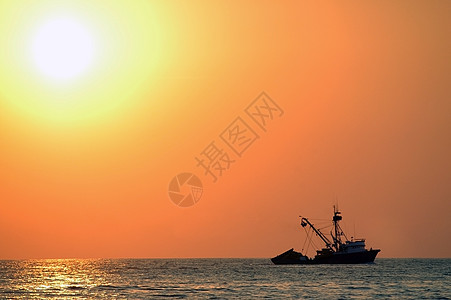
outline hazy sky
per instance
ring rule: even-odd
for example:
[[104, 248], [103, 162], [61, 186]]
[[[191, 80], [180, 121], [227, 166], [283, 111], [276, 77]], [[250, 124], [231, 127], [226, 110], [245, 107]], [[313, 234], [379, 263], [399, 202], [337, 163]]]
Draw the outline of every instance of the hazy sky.
[[[451, 115], [450, 66], [451, 1], [190, 1], [44, 1], [3, 1], [0, 5], [0, 218], [0, 258], [133, 257], [272, 257], [292, 247], [301, 250], [305, 235], [299, 224], [299, 215], [328, 220], [337, 199], [344, 218], [343, 227], [353, 235], [366, 238], [368, 246], [382, 250], [378, 257], [451, 257]], [[172, 178], [183, 171], [195, 174], [204, 185], [201, 200], [187, 209], [177, 206], [169, 199], [168, 186]], [[237, 117], [252, 129], [256, 137], [240, 156], [226, 145], [220, 134], [232, 128]], [[232, 161], [215, 182], [196, 161], [212, 142]], [[263, 129], [244, 111], [264, 91], [280, 108]]]

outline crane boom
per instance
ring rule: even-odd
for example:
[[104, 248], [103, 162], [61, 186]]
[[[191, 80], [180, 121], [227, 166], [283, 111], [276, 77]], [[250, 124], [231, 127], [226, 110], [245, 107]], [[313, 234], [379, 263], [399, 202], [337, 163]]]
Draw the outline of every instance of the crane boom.
[[301, 226], [304, 227], [308, 224], [313, 230], [322, 240], [326, 245], [326, 247], [333, 249], [332, 248], [332, 244], [329, 240], [320, 230], [315, 228], [314, 226], [307, 218], [301, 217]]

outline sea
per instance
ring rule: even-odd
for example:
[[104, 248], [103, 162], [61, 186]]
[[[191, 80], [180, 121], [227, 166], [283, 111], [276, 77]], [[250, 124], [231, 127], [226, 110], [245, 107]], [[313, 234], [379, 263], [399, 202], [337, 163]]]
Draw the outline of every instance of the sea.
[[353, 265], [273, 265], [269, 259], [56, 259], [34, 260], [0, 260], [0, 299], [261, 299], [265, 298], [270, 299], [451, 299], [451, 259], [391, 259], [377, 258], [373, 264]]

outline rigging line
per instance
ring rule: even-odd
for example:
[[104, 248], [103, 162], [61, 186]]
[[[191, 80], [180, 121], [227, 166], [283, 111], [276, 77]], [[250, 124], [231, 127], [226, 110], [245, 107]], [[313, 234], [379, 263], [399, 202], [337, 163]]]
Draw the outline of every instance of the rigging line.
[[[309, 249], [312, 244], [315, 249], [320, 249], [314, 241], [313, 239], [313, 235], [314, 231], [313, 232], [312, 228], [309, 228], [310, 232], [309, 230], [310, 233], [308, 246], [305, 253], [309, 253], [308, 252]], [[319, 235], [314, 235], [317, 236]]]
[[305, 254], [309, 252], [308, 251], [310, 247], [311, 243], [311, 239], [309, 239], [309, 243], [307, 244], [307, 248], [305, 252]]
[[345, 233], [339, 225], [337, 225], [341, 232], [341, 235], [345, 237], [346, 240], [348, 240], [348, 239]]
[[318, 227], [319, 230], [326, 229], [332, 227], [332, 225], [328, 225], [323, 227]]
[[330, 222], [326, 222], [328, 223], [316, 223], [316, 226], [320, 227], [320, 226], [324, 227], [325, 226], [332, 226], [334, 225]]
[[309, 234], [310, 232], [309, 238], [309, 242], [307, 246], [307, 248], [305, 252], [306, 253], [307, 253], [312, 243], [313, 230], [310, 228], [309, 229]]
[[319, 224], [331, 223], [331, 220], [312, 220], [312, 222]]
[[312, 238], [311, 243], [312, 245], [313, 243], [313, 245], [316, 249], [320, 249], [314, 242]]
[[308, 251], [309, 248], [311, 243], [312, 233], [313, 235], [313, 231], [310, 227], [308, 230], [308, 234], [307, 236], [308, 242], [306, 251]]
[[305, 247], [305, 245], [308, 239], [308, 234], [309, 236], [308, 231], [304, 226], [304, 230], [306, 233], [306, 240], [305, 238], [304, 243], [302, 247], [301, 251], [303, 251]]

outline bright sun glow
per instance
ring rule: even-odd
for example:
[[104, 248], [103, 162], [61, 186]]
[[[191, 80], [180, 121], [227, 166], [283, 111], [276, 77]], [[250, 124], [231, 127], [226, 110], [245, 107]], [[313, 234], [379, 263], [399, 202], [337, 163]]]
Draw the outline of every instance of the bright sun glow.
[[163, 32], [166, 36], [169, 30], [161, 31], [157, 5], [147, 0], [133, 0], [133, 5], [126, 1], [106, 0], [97, 1], [87, 0], [68, 1], [40, 0], [0, 1], [0, 92], [1, 112], [7, 107], [21, 115], [29, 117], [35, 120], [63, 123], [72, 126], [78, 122], [100, 122], [114, 117], [138, 102], [129, 99], [139, 99], [158, 78], [160, 63], [167, 62], [166, 55], [161, 55], [159, 50], [164, 41]]
[[39, 72], [52, 80], [61, 81], [66, 81], [74, 79], [80, 76], [84, 73], [92, 66], [95, 54], [95, 45], [93, 37], [89, 31], [82, 23], [75, 19], [68, 17], [59, 17], [47, 20], [38, 27], [36, 33], [32, 36], [31, 55], [34, 64]]

